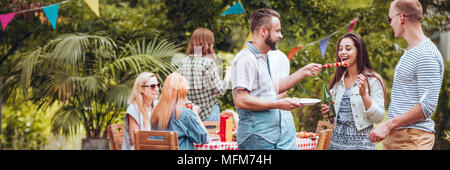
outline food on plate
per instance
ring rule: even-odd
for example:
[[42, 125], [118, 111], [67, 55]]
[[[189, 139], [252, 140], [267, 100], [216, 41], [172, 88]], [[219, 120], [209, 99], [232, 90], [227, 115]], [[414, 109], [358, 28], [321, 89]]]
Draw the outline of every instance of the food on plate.
[[318, 134], [311, 132], [309, 132], [301, 131], [297, 133], [297, 137], [300, 138], [315, 138], [319, 135]]

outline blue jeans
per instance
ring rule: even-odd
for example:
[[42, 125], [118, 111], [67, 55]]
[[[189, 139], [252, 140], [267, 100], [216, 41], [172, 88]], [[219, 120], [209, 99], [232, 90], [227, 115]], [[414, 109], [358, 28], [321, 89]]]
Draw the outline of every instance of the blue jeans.
[[296, 141], [296, 130], [292, 114], [290, 111], [282, 110], [281, 111], [282, 115], [281, 129], [281, 137], [279, 141], [278, 142], [278, 146], [277, 144], [278, 149], [283, 150], [297, 150]]
[[203, 121], [220, 121], [220, 108], [218, 104], [217, 104], [213, 106], [212, 109], [212, 110], [209, 117]]
[[258, 135], [251, 135], [244, 141], [239, 145], [238, 146], [238, 150], [277, 150], [277, 144], [273, 144], [268, 142], [263, 138]]

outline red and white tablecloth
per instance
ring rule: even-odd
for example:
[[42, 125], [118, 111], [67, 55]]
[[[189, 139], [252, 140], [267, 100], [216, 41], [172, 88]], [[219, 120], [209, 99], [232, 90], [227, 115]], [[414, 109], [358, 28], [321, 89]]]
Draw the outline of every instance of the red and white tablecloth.
[[[206, 144], [194, 144], [195, 150], [237, 150], [238, 148], [237, 142], [222, 142], [215, 140], [213, 140]], [[300, 150], [315, 150], [317, 146], [318, 140], [319, 139], [301, 138], [296, 138], [297, 145], [297, 149]]]
[[296, 138], [297, 144], [297, 150], [315, 150], [317, 146], [318, 140], [318, 138], [310, 139], [312, 138]]

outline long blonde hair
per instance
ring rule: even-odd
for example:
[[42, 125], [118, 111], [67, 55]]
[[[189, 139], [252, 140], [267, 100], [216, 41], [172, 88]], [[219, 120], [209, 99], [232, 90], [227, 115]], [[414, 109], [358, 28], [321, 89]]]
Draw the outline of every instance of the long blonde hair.
[[175, 106], [176, 115], [176, 119], [178, 119], [181, 113], [181, 111], [185, 104], [186, 97], [188, 90], [188, 82], [180, 73], [174, 72], [167, 77], [164, 83], [160, 99], [158, 103], [155, 107], [153, 111], [151, 119], [151, 124], [150, 122], [152, 128], [161, 129], [166, 129], [170, 120], [174, 107]]
[[[136, 79], [134, 83], [133, 88], [130, 95], [128, 99], [128, 104], [134, 104], [139, 109], [139, 113], [143, 118], [143, 125], [145, 129], [147, 127], [147, 123], [149, 120], [147, 107], [143, 104], [149, 102], [147, 101], [143, 101], [147, 98], [144, 98], [143, 94], [139, 92], [139, 89], [143, 87], [140, 87], [144, 85], [153, 77], [156, 77], [153, 73], [149, 72], [142, 72]], [[153, 106], [154, 101], [151, 101], [151, 106]]]

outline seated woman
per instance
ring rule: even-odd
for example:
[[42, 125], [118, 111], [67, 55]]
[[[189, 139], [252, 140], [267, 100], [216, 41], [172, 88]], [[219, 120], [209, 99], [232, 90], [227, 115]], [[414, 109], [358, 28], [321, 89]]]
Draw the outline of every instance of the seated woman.
[[129, 105], [126, 112], [125, 117], [125, 128], [122, 146], [122, 150], [133, 150], [135, 145], [134, 137], [136, 131], [141, 130], [150, 130], [150, 118], [153, 108], [156, 104], [156, 100], [158, 96], [159, 90], [159, 85], [158, 81], [156, 77], [153, 73], [148, 72], [144, 72], [139, 75], [136, 79], [131, 93], [128, 100]]
[[188, 90], [188, 81], [179, 73], [176, 72], [169, 75], [164, 82], [162, 93], [159, 101], [152, 113], [151, 122], [152, 130], [175, 131], [178, 133], [179, 150], [193, 150], [194, 147], [193, 143], [203, 144], [209, 142], [208, 132], [202, 123], [197, 113], [196, 113], [190, 109], [186, 108], [186, 97]]

